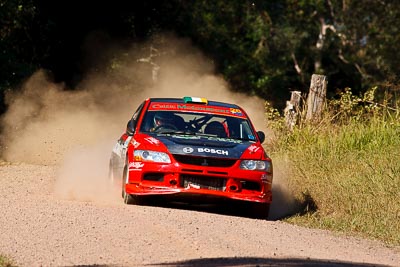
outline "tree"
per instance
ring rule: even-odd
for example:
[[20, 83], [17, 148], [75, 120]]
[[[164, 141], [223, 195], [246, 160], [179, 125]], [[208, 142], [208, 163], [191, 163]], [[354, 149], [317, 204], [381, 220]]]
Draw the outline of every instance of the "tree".
[[0, 0], [0, 78], [0, 114], [5, 110], [4, 101], [4, 94], [5, 90], [9, 89], [19, 82], [32, 72], [35, 68], [35, 57], [33, 56], [34, 52], [31, 48], [32, 37], [29, 30], [32, 22], [36, 15], [36, 8], [32, 1], [28, 0], [12, 0], [8, 1], [4, 0]]
[[396, 21], [400, 8], [398, 1], [384, 0], [378, 1], [368, 0], [363, 2], [347, 0], [340, 1], [322, 0], [289, 0], [273, 3], [267, 1], [203, 1], [186, 2], [177, 0], [176, 4], [182, 8], [176, 27], [182, 34], [191, 36], [196, 43], [206, 51], [217, 61], [219, 69], [234, 88], [283, 103], [289, 90], [308, 90], [310, 77], [314, 73], [327, 75], [331, 94], [350, 86], [355, 91], [362, 91], [376, 85], [389, 82], [393, 88], [398, 82], [399, 64], [397, 64], [399, 55], [398, 51], [400, 34]]
[[400, 2], [392, 0], [367, 0], [363, 1], [347, 0], [338, 1], [326, 0], [285, 0], [281, 1], [245, 0], [186, 1], [182, 0], [140, 2], [116, 0], [112, 4], [100, 2], [94, 4], [90, 1], [78, 2], [62, 1], [0, 0], [0, 61], [0, 92], [12, 87], [39, 67], [51, 70], [57, 82], [64, 82], [72, 88], [76, 85], [89, 69], [101, 64], [110, 57], [96, 53], [96, 60], [88, 61], [82, 48], [87, 39], [95, 37], [99, 45], [110, 40], [117, 40], [123, 46], [149, 39], [155, 33], [167, 30], [176, 32], [182, 36], [188, 37], [216, 63], [217, 71], [222, 74], [234, 90], [257, 95], [273, 102], [277, 108], [282, 108], [291, 90], [307, 91], [312, 73], [328, 75], [328, 95], [350, 86], [354, 91], [362, 91], [375, 85], [396, 91], [399, 83], [399, 27], [396, 22], [400, 12]]
[[198, 45], [215, 60], [218, 69], [232, 85], [233, 89], [251, 94], [256, 94], [269, 99], [277, 91], [273, 87], [275, 79], [280, 76], [280, 73], [275, 71], [270, 65], [273, 60], [269, 45], [271, 34], [271, 19], [267, 11], [259, 8], [256, 4], [250, 1], [176, 1], [176, 4], [181, 7], [181, 11], [178, 15], [176, 29], [180, 34], [191, 37], [197, 45]]

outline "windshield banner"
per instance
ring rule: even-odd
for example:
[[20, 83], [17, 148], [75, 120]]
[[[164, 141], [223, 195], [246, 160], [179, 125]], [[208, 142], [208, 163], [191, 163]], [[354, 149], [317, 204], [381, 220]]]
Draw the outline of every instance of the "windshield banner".
[[241, 118], [246, 118], [245, 114], [239, 109], [235, 108], [224, 107], [214, 106], [203, 105], [189, 104], [167, 103], [152, 103], [148, 109], [148, 110], [153, 111], [158, 111], [162, 110], [169, 111], [178, 111], [189, 112], [210, 113], [224, 115]]

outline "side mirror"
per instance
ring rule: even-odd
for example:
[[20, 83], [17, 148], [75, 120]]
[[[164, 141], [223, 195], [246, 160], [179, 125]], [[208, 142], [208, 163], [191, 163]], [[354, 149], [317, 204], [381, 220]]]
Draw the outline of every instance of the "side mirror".
[[257, 131], [258, 138], [259, 138], [261, 143], [263, 143], [265, 140], [265, 133], [262, 131]]
[[136, 124], [134, 120], [132, 119], [130, 120], [129, 120], [127, 124], [126, 133], [130, 136], [132, 136], [134, 134], [135, 130], [135, 126]]

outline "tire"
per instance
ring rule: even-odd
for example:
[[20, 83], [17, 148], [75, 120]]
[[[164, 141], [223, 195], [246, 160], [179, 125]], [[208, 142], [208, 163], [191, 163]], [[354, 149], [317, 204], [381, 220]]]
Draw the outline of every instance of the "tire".
[[128, 180], [128, 175], [129, 173], [127, 165], [125, 165], [123, 173], [122, 182], [122, 197], [124, 201], [125, 204], [132, 205], [134, 204], [138, 205], [140, 204], [140, 200], [139, 197], [132, 195], [126, 193], [126, 189], [125, 185], [127, 184]]
[[125, 204], [130, 205], [136, 204], [136, 202], [133, 196], [129, 194], [126, 194], [125, 192], [124, 198], [124, 202]]

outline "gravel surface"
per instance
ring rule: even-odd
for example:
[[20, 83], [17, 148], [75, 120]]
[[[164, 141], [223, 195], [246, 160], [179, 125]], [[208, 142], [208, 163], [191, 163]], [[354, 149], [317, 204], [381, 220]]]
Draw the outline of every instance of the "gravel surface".
[[110, 190], [106, 192], [95, 183], [91, 183], [89, 187], [93, 194], [77, 196], [74, 191], [79, 191], [79, 183], [68, 192], [57, 189], [64, 186], [58, 179], [59, 167], [50, 165], [9, 164], [3, 163], [0, 167], [0, 254], [9, 256], [20, 266], [143, 266], [148, 265], [179, 266], [275, 266], [279, 265], [300, 266], [375, 266], [379, 265], [400, 266], [400, 248], [389, 248], [378, 242], [343, 236], [326, 231], [310, 229], [291, 225], [280, 221], [266, 221], [188, 208], [124, 205], [118, 191]]

